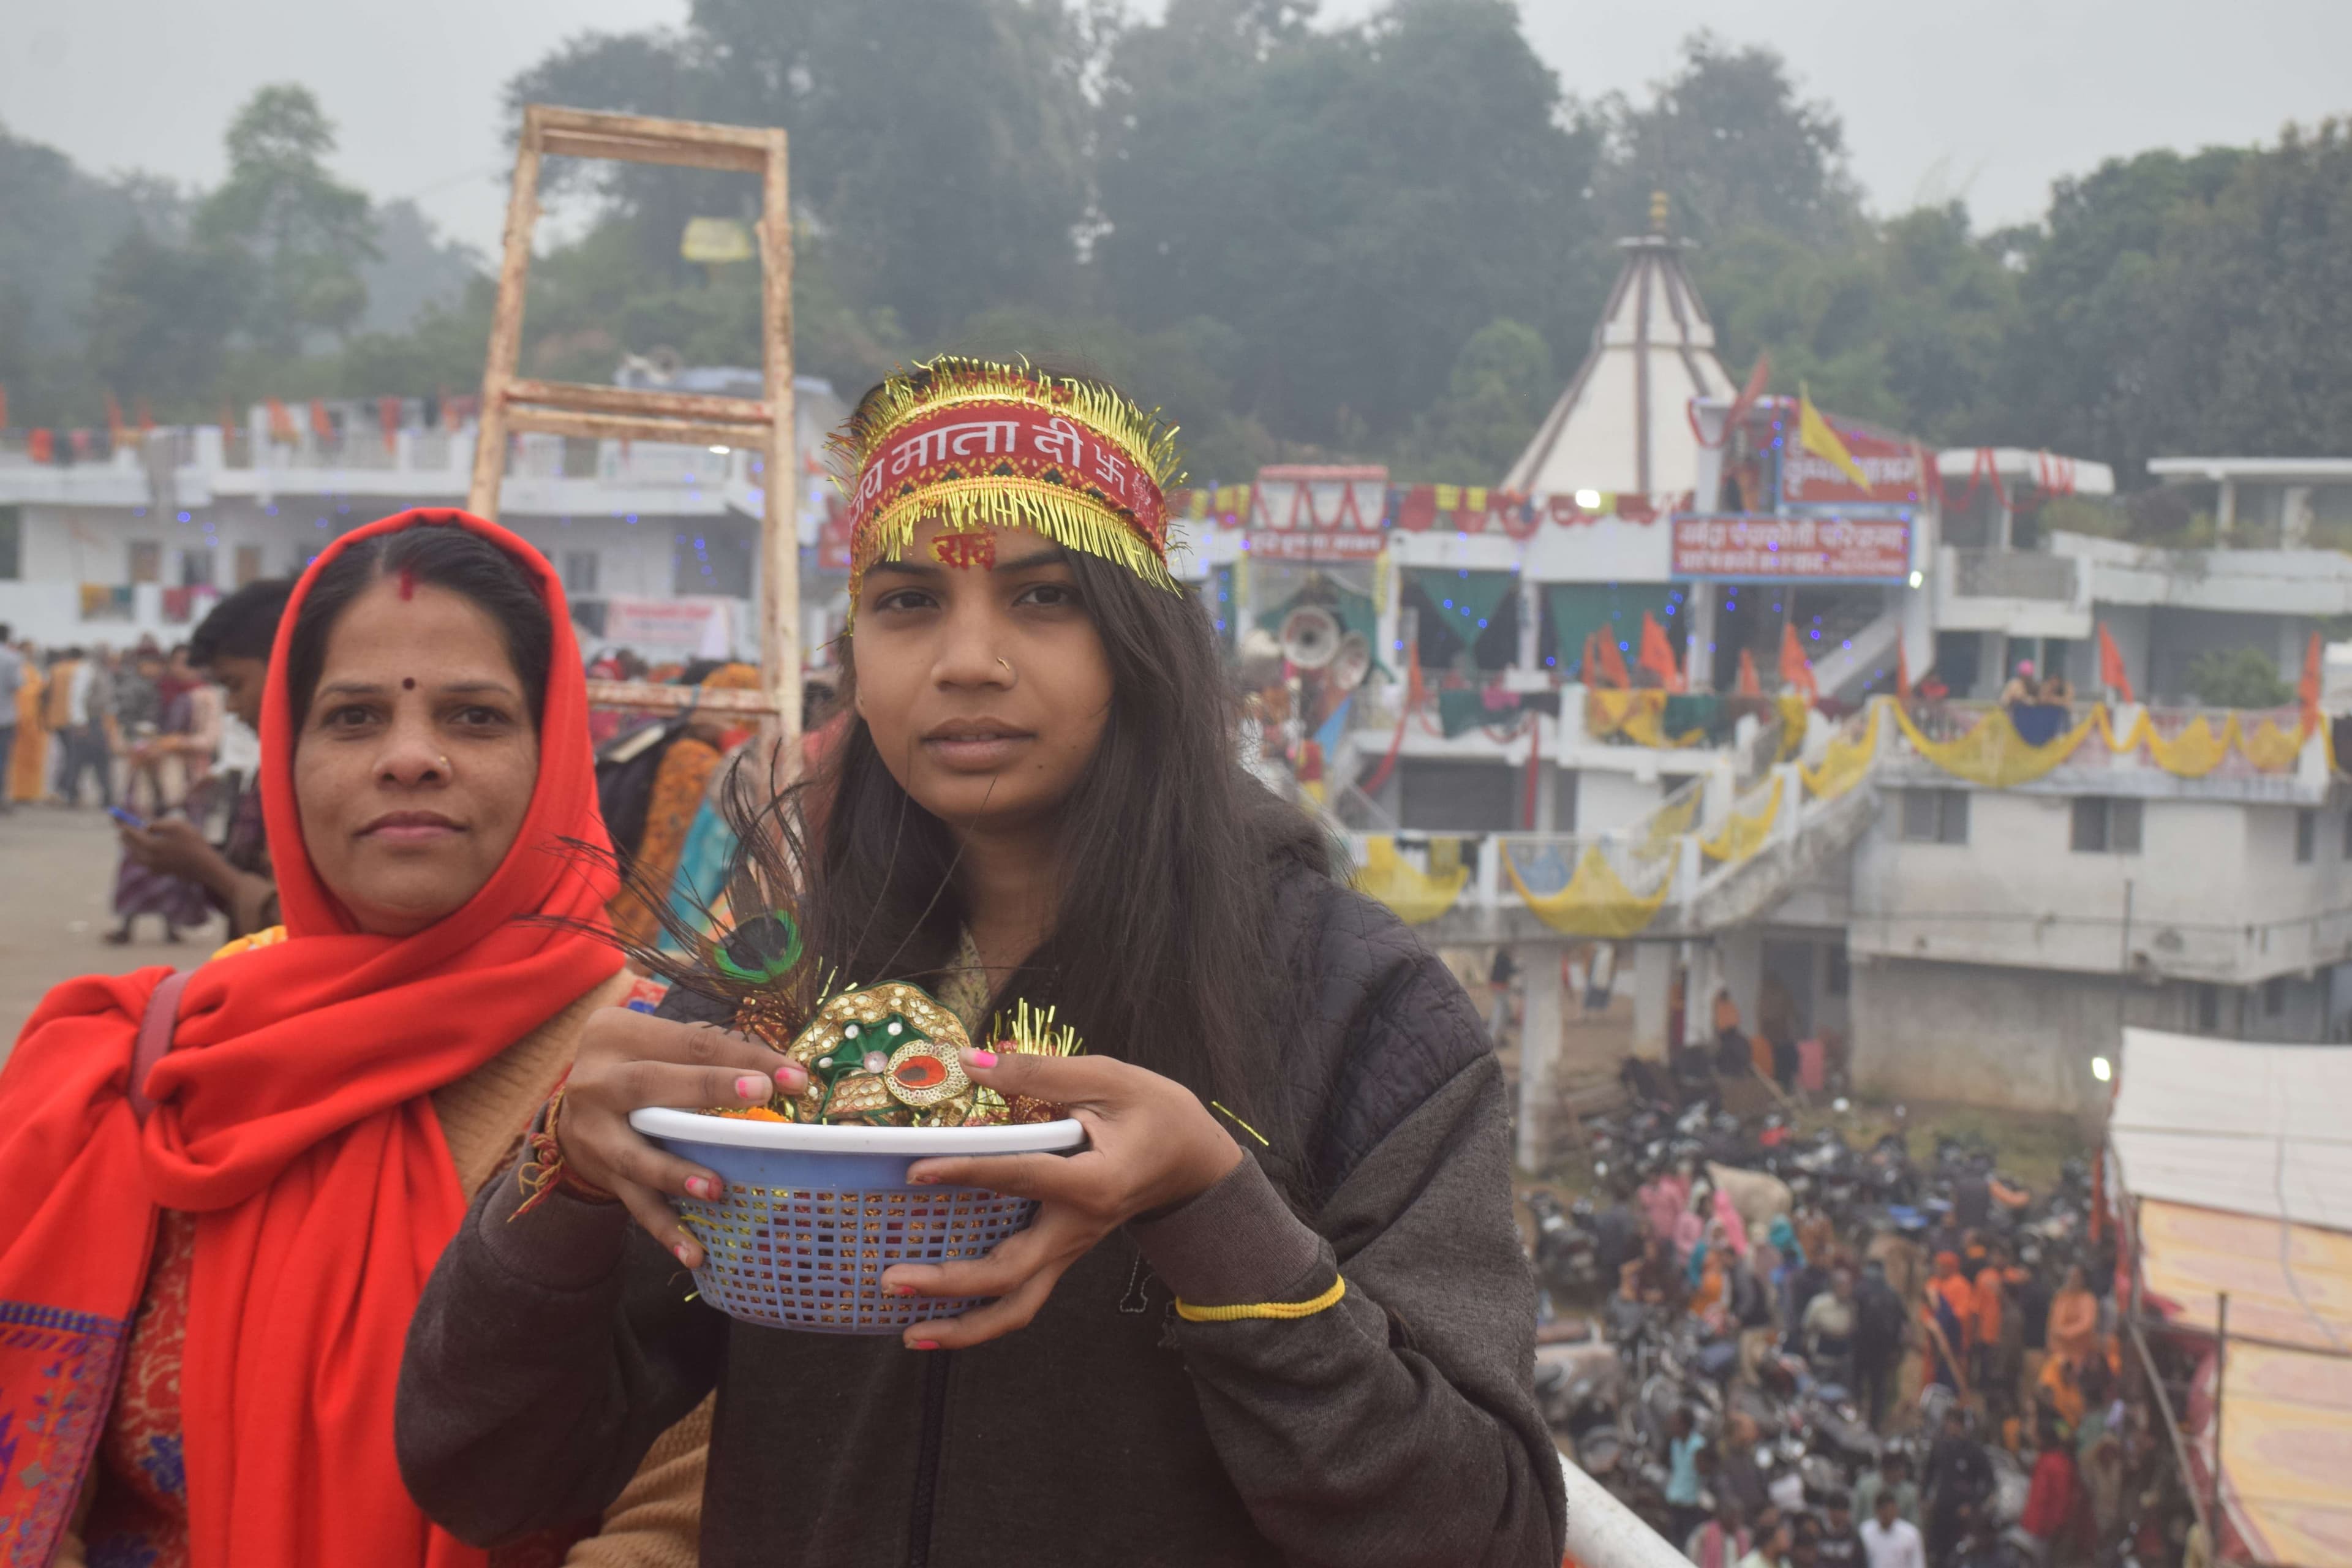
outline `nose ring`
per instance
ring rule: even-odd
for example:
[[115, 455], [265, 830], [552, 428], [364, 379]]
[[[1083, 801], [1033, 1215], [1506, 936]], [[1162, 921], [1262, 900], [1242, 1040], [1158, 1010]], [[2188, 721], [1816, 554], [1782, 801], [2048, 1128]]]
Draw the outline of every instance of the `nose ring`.
[[437, 758], [441, 771], [446, 775], [452, 772], [449, 760], [445, 753]]
[[1010, 680], [1009, 685], [1017, 684], [1018, 678], [1017, 673], [1006, 659], [1001, 657], [995, 661], [1006, 669]]

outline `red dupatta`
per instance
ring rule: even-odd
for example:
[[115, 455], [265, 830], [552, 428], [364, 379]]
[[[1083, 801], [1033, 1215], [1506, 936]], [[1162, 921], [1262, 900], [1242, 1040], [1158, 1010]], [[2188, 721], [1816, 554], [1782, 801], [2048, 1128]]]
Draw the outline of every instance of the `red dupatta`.
[[[0, 1078], [0, 1563], [45, 1564], [75, 1505], [108, 1411], [163, 1206], [200, 1215], [181, 1383], [191, 1552], [194, 1568], [283, 1568], [328, 1563], [368, 1568], [477, 1568], [487, 1557], [431, 1525], [404, 1492], [394, 1453], [394, 1398], [404, 1336], [423, 1284], [467, 1206], [428, 1095], [483, 1065], [618, 968], [618, 953], [590, 936], [519, 919], [534, 913], [593, 921], [613, 890], [611, 879], [562, 852], [561, 838], [605, 844], [594, 791], [583, 674], [560, 585], [543, 557], [501, 528], [453, 510], [407, 511], [357, 530], [328, 547], [299, 582], [278, 634], [262, 720], [264, 810], [289, 938], [204, 965], [185, 985], [174, 1043], [147, 1084], [156, 1109], [142, 1127], [125, 1097], [135, 1032], [163, 969], [72, 980], [51, 991], [28, 1021]], [[299, 610], [320, 573], [354, 541], [416, 524], [464, 527], [504, 547], [531, 573], [553, 622], [538, 780], [516, 842], [488, 882], [458, 911], [405, 939], [362, 933], [312, 870], [296, 819], [287, 651]]]

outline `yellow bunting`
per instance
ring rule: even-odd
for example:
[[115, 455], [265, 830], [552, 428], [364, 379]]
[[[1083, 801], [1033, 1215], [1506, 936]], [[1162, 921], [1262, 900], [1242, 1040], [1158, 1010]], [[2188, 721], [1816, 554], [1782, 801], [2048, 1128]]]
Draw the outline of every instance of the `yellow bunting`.
[[1806, 791], [1815, 798], [1831, 798], [1843, 794], [1866, 774], [1877, 751], [1885, 701], [1874, 700], [1864, 731], [1858, 739], [1850, 740], [1841, 733], [1831, 741], [1819, 767], [1799, 765]]
[[1702, 789], [1693, 786], [1685, 788], [1650, 815], [1643, 837], [1631, 848], [1635, 860], [1646, 864], [1669, 853], [1675, 841], [1691, 829], [1702, 803]]
[[1701, 744], [1706, 736], [1704, 729], [1695, 729], [1675, 738], [1664, 734], [1663, 724], [1667, 692], [1655, 689], [1622, 689], [1591, 688], [1587, 699], [1587, 733], [1599, 740], [1619, 733], [1636, 744], [1661, 749], [1685, 749]]
[[[1366, 839], [1366, 863], [1352, 879], [1355, 889], [1384, 904], [1410, 926], [1426, 923], [1445, 913], [1458, 900], [1470, 877], [1470, 868], [1459, 863], [1458, 848], [1454, 851], [1454, 865], [1439, 876], [1423, 873], [1402, 859], [1393, 836], [1375, 836]], [[1433, 845], [1433, 861], [1438, 857]]]
[[1895, 708], [1897, 722], [1919, 754], [1948, 773], [1987, 787], [2004, 788], [2037, 780], [2065, 763], [2103, 720], [2103, 710], [2096, 710], [2072, 729], [2042, 747], [2028, 745], [2019, 734], [2006, 709], [1994, 708], [1964, 734], [1952, 741], [1933, 741], [1918, 729], [1907, 711], [1898, 704]]
[[1772, 779], [1763, 808], [1750, 816], [1735, 812], [1716, 837], [1700, 840], [1700, 849], [1708, 858], [1719, 861], [1741, 861], [1754, 855], [1766, 843], [1781, 805], [1782, 781], [1777, 774]]
[[1520, 876], [1507, 844], [1503, 853], [1503, 868], [1528, 907], [1549, 927], [1570, 936], [1623, 938], [1637, 934], [1650, 924], [1670, 891], [1671, 876], [1662, 876], [1654, 891], [1647, 896], [1634, 894], [1609, 864], [1597, 845], [1587, 847], [1570, 882], [1557, 893], [1540, 896], [1530, 891]]
[[1773, 699], [1780, 718], [1782, 727], [1778, 760], [1784, 763], [1800, 751], [1805, 738], [1811, 712], [1809, 700], [1801, 693], [1785, 692]]
[[2240, 749], [2252, 765], [2262, 772], [2283, 772], [2292, 770], [2297, 762], [2308, 731], [2300, 725], [2294, 731], [2288, 731], [2273, 721], [2263, 720], [2250, 735], [2241, 731]]

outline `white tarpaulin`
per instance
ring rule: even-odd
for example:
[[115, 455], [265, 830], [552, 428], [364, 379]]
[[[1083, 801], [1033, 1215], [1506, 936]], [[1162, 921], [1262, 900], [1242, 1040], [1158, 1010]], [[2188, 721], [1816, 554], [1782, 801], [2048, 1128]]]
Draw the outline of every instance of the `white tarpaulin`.
[[2122, 1187], [2136, 1196], [2352, 1232], [2352, 1124], [2345, 1117], [2352, 1102], [2352, 1047], [2254, 1044], [2127, 1027], [2108, 1132]]

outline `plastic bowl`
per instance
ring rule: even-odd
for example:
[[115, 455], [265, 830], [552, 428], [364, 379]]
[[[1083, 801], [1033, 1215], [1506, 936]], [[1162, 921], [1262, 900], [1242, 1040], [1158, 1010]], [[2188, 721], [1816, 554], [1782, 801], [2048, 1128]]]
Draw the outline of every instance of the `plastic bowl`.
[[883, 1293], [880, 1274], [894, 1264], [975, 1260], [1033, 1220], [1036, 1203], [977, 1188], [908, 1184], [906, 1173], [916, 1160], [938, 1156], [1076, 1151], [1087, 1141], [1076, 1120], [981, 1128], [912, 1128], [813, 1125], [751, 1121], [648, 1107], [631, 1113], [632, 1127], [667, 1151], [715, 1171], [726, 1185], [719, 1201], [675, 1200], [707, 1259], [694, 1274], [701, 1298], [737, 1320], [770, 1327], [832, 1333], [895, 1334], [915, 1321], [959, 1314], [986, 1299], [896, 1297]]

